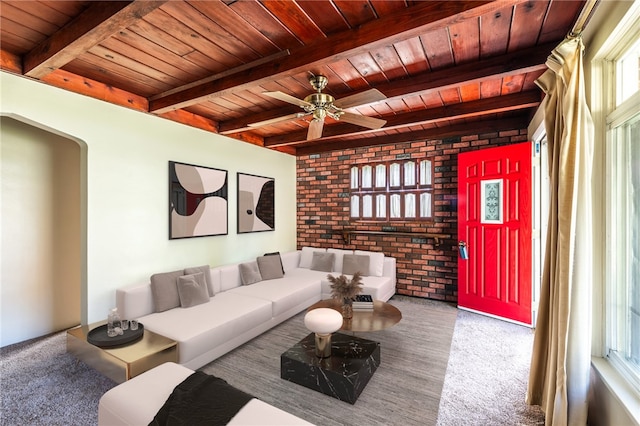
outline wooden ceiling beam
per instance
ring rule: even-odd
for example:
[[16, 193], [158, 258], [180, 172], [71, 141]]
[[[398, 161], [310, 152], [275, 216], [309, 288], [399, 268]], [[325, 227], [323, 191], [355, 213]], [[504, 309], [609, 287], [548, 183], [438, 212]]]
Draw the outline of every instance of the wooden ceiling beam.
[[[387, 120], [387, 124], [383, 128], [372, 130], [349, 124], [339, 124], [325, 127], [323, 131], [323, 137], [313, 141], [327, 143], [347, 137], [360, 134], [369, 136], [395, 129], [427, 124], [443, 121], [473, 117], [503, 112], [536, 107], [541, 103], [541, 93], [535, 90], [530, 91], [457, 104], [436, 108], [393, 115], [382, 118]], [[270, 147], [308, 143], [306, 139], [307, 130], [271, 137], [265, 139], [265, 146]]]
[[34, 48], [23, 57], [23, 71], [25, 75], [35, 78], [41, 78], [65, 65], [123, 28], [129, 27], [146, 15], [164, 4], [168, 0], [156, 1], [103, 1], [91, 2], [88, 8], [62, 28]]
[[[245, 90], [268, 82], [308, 71], [312, 71], [337, 60], [344, 59], [382, 47], [425, 34], [432, 30], [477, 17], [505, 7], [505, 2], [481, 1], [458, 1], [454, 2], [419, 2], [415, 5], [377, 20], [366, 23], [354, 29], [340, 32], [299, 48], [291, 49], [291, 55], [285, 58], [261, 65], [242, 73], [206, 83], [153, 100], [150, 104], [150, 112], [159, 113], [186, 107], [228, 94], [237, 90]], [[508, 4], [519, 4], [527, 0], [510, 0]]]
[[[469, 63], [405, 78], [374, 86], [388, 97], [387, 101], [412, 95], [423, 95], [488, 79], [494, 79], [531, 72], [546, 70], [545, 62], [551, 51], [556, 47], [558, 43], [554, 42], [508, 54], [485, 59], [478, 62]], [[220, 133], [226, 134], [250, 130], [249, 124], [284, 116], [302, 111], [295, 106], [281, 108], [219, 123], [220, 127]]]
[[320, 142], [322, 143], [312, 143], [296, 148], [296, 156], [302, 156], [340, 150], [345, 150], [365, 147], [440, 139], [476, 134], [499, 132], [508, 130], [521, 129], [526, 128], [529, 121], [527, 115], [509, 119], [481, 120], [475, 122], [417, 131], [392, 135], [386, 135], [375, 137], [366, 137], [359, 139], [347, 140], [343, 140], [332, 143]]
[[0, 49], [0, 69], [13, 73], [22, 74], [22, 62], [19, 56], [9, 52], [5, 50]]

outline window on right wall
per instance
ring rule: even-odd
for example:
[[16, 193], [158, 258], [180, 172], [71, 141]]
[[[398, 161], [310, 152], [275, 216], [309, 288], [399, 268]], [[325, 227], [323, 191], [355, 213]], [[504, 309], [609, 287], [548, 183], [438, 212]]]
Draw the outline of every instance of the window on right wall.
[[413, 220], [433, 220], [433, 162], [429, 159], [418, 159], [398, 160], [381, 163], [366, 163], [352, 166], [350, 172], [350, 214], [351, 220], [360, 221], [376, 221], [387, 222]]
[[606, 324], [607, 356], [612, 364], [636, 389], [640, 391], [640, 89], [640, 34], [636, 33], [619, 45], [625, 46], [611, 58], [612, 76], [610, 92], [614, 100], [606, 118], [607, 128], [607, 254], [607, 315]]

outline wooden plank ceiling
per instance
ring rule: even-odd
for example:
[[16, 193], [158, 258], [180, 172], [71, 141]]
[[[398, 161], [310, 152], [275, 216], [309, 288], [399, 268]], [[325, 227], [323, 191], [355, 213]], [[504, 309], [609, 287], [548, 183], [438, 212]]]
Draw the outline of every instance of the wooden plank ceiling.
[[[456, 1], [315, 0], [101, 1], [1, 1], [0, 6], [0, 69], [65, 89], [270, 148], [299, 155], [345, 148], [453, 136], [470, 131], [481, 132], [526, 126], [542, 95], [533, 81], [546, 69], [544, 63], [551, 50], [571, 31], [585, 1], [550, 0]], [[308, 79], [322, 74], [329, 80], [322, 92], [348, 104], [343, 119], [325, 118], [320, 137], [308, 140], [308, 129], [314, 116], [306, 113], [290, 96], [301, 99], [315, 92]], [[359, 114], [386, 121], [379, 129], [360, 126]], [[345, 98], [361, 93], [362, 99]], [[279, 98], [264, 92], [280, 92]], [[249, 125], [267, 121], [267, 125]]]

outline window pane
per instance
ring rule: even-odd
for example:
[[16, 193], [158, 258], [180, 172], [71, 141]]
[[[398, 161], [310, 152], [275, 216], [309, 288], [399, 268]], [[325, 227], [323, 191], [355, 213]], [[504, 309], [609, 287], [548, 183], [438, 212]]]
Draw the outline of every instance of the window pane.
[[423, 218], [428, 218], [432, 216], [431, 209], [431, 193], [421, 193], [420, 196], [420, 217]]
[[390, 197], [390, 217], [393, 218], [400, 218], [401, 216], [401, 205], [400, 207], [401, 198], [399, 194], [392, 194]]
[[415, 168], [415, 163], [413, 162], [408, 162], [404, 163], [404, 182], [405, 186], [411, 186], [415, 185], [416, 181]]
[[385, 188], [386, 186], [386, 166], [383, 164], [379, 164], [381, 165], [376, 166], [375, 181], [375, 186], [378, 188]]
[[359, 196], [355, 195], [351, 197], [351, 217], [355, 218], [359, 217]]
[[358, 187], [358, 167], [352, 167], [351, 170], [351, 188], [353, 189], [357, 189]]
[[380, 194], [376, 196], [376, 217], [379, 218], [385, 218], [386, 216], [386, 195]]
[[400, 185], [400, 164], [396, 163], [394, 163], [390, 165], [389, 175], [389, 182], [391, 187], [399, 187]]
[[618, 62], [618, 76], [617, 105], [619, 105], [636, 93], [640, 88], [640, 40], [638, 40], [624, 55]]
[[404, 199], [404, 217], [416, 217], [416, 194], [405, 194]]
[[362, 187], [365, 188], [371, 188], [372, 186], [372, 167], [368, 165], [363, 167], [362, 168]]
[[432, 170], [431, 161], [427, 160], [424, 160], [420, 162], [420, 185], [431, 185], [432, 183]]
[[370, 195], [366, 195], [361, 198], [363, 198], [362, 203], [363, 201], [363, 210], [362, 217], [367, 218], [371, 218], [373, 214], [372, 211], [372, 196]]

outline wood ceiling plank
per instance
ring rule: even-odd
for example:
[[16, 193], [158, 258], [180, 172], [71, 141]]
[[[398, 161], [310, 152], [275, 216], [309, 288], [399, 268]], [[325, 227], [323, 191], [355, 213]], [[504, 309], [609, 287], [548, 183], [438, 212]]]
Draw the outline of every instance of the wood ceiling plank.
[[3, 49], [0, 52], [0, 69], [18, 74], [22, 74], [22, 62], [21, 57], [17, 55]]
[[[325, 65], [336, 60], [366, 52], [375, 47], [394, 43], [426, 33], [435, 28], [462, 20], [476, 18], [493, 10], [498, 6], [492, 2], [474, 2], [459, 1], [441, 3], [425, 2], [389, 16], [364, 24], [354, 30], [342, 32], [299, 49], [293, 49], [290, 56], [276, 62], [257, 67], [248, 72], [205, 84], [151, 102], [151, 111], [156, 113], [172, 109], [180, 108], [197, 103], [203, 99], [222, 95], [228, 90], [245, 90], [248, 86], [261, 84], [266, 80], [280, 77], [284, 75], [292, 75], [318, 65]], [[517, 3], [523, 0], [512, 0]]]
[[480, 27], [479, 29], [480, 18], [474, 19], [454, 24], [449, 27], [449, 32], [455, 64], [460, 64], [477, 61], [480, 57], [480, 44], [479, 39]]
[[419, 37], [421, 41], [431, 70], [436, 70], [451, 66], [455, 64], [451, 43], [451, 42], [447, 28], [440, 28]]
[[93, 2], [87, 9], [66, 25], [26, 54], [23, 59], [25, 75], [39, 79], [48, 73], [65, 65], [81, 54], [116, 32], [121, 28], [125, 28], [162, 5], [165, 1], [123, 2]]
[[419, 74], [430, 70], [421, 39], [418, 36], [410, 39], [394, 44], [395, 49], [407, 72], [411, 75]]
[[[121, 58], [127, 58], [125, 62], [121, 62], [116, 58], [110, 59], [126, 66], [130, 65], [133, 70], [140, 72], [152, 77], [159, 73], [168, 77], [167, 79], [162, 78], [162, 82], [172, 80], [177, 85], [181, 85], [199, 78], [175, 66], [173, 62], [162, 60], [155, 56], [148, 53], [149, 51], [145, 49], [135, 49], [130, 45], [121, 41], [118, 37], [113, 37], [104, 41], [99, 45], [89, 51], [95, 54], [106, 55], [118, 54]], [[148, 72], [145, 70], [153, 70]]]
[[251, 1], [236, 1], [227, 6], [239, 16], [261, 33], [282, 50], [303, 45], [304, 44], [267, 10], [260, 3]]
[[205, 16], [210, 17], [215, 17], [215, 22], [239, 40], [244, 44], [251, 47], [262, 56], [267, 56], [277, 52], [281, 49], [267, 37], [252, 26], [246, 21], [239, 16], [230, 8], [221, 2], [215, 1], [189, 1], [189, 4]]
[[474, 122], [440, 128], [434, 128], [426, 130], [407, 133], [398, 133], [393, 135], [374, 138], [365, 137], [348, 141], [336, 141], [329, 144], [325, 142], [311, 142], [304, 146], [296, 148], [296, 156], [303, 156], [325, 152], [351, 150], [358, 148], [412, 142], [421, 142], [426, 140], [441, 139], [451, 137], [469, 135], [472, 131], [474, 134], [491, 133], [507, 130], [526, 128], [528, 121], [526, 115], [508, 120], [479, 120]]
[[148, 108], [148, 103], [146, 98], [85, 77], [60, 69], [59, 69], [42, 77], [41, 81], [54, 86], [77, 93], [114, 104], [139, 111], [146, 111]]
[[322, 32], [327, 35], [330, 35], [350, 28], [349, 24], [345, 18], [336, 7], [336, 5], [330, 0], [297, 0], [298, 4], [315, 23]]
[[167, 90], [170, 86], [157, 80], [148, 77], [131, 71], [117, 64], [108, 61], [98, 56], [87, 53], [78, 58], [66, 65], [63, 69], [74, 74], [81, 75], [91, 80], [99, 81], [107, 85], [115, 87], [127, 87], [129, 92], [147, 97], [159, 91]]
[[314, 42], [318, 39], [324, 39], [325, 35], [297, 3], [289, 0], [270, 0], [262, 3], [263, 6], [301, 41], [305, 44], [309, 44]]
[[480, 83], [478, 82], [468, 84], [464, 84], [459, 87], [460, 96], [462, 102], [466, 102], [475, 100], [480, 99]]
[[567, 27], [570, 31], [584, 5], [584, 0], [561, 0], [552, 0], [550, 6], [549, 11], [543, 23], [541, 33], [539, 39], [539, 43], [545, 43], [564, 38], [568, 34]]
[[[481, 81], [488, 78], [499, 79], [509, 75], [513, 75], [530, 71], [541, 71], [546, 69], [545, 62], [550, 51], [555, 47], [555, 42], [511, 54], [503, 55], [482, 60], [476, 63], [462, 65], [389, 82], [375, 87], [391, 99], [395, 97], [402, 98], [409, 96], [417, 96], [421, 98], [427, 107], [441, 106], [442, 102], [437, 92], [444, 89], [472, 83], [479, 85]], [[220, 123], [221, 130], [228, 131], [245, 127], [247, 123], [257, 122], [289, 114], [296, 111], [289, 108], [274, 109], [271, 113], [261, 113], [259, 117], [248, 117], [243, 121], [224, 123]], [[339, 75], [357, 72], [349, 64], [349, 68], [338, 68], [335, 73]], [[362, 80], [361, 88], [368, 89], [367, 81]], [[498, 89], [493, 95], [498, 96], [500, 92]], [[361, 78], [358, 73], [354, 76]], [[356, 80], [351, 80], [351, 85]]]
[[459, 91], [457, 87], [451, 88], [440, 90], [439, 93], [444, 105], [449, 105], [461, 103], [461, 99]]
[[242, 61], [198, 33], [194, 29], [175, 19], [163, 10], [158, 10], [157, 12], [147, 16], [145, 20], [161, 31], [170, 31], [171, 35], [192, 49], [185, 55], [189, 56], [196, 52], [210, 58], [214, 61], [221, 64], [226, 68], [230, 68], [241, 65]]
[[120, 53], [110, 49], [102, 45], [98, 45], [90, 49], [89, 53], [101, 58], [106, 61], [128, 71], [128, 75], [137, 75], [145, 76], [149, 79], [164, 83], [168, 87], [184, 84], [184, 81], [179, 80], [164, 72], [146, 64], [144, 61], [144, 56], [135, 59], [124, 56]]
[[[68, 19], [56, 19], [58, 12], [34, 2], [27, 2], [21, 1], [17, 2], [9, 1], [10, 2], [2, 1], [2, 16], [11, 21], [24, 27], [29, 28], [43, 35], [54, 33], [59, 30], [61, 26], [65, 24]], [[38, 7], [46, 8], [52, 16], [50, 17], [41, 10]]]
[[521, 4], [515, 6], [512, 22], [512, 26], [508, 50], [510, 53], [521, 49], [528, 48], [537, 43], [543, 21], [550, 3], [548, 0], [540, 0], [538, 1], [531, 1]]
[[407, 76], [408, 74], [396, 50], [393, 46], [384, 46], [373, 50], [372, 49], [371, 54], [376, 63], [383, 73], [387, 80], [396, 80]]
[[513, 11], [513, 6], [508, 6], [501, 9], [485, 15], [480, 18], [480, 58], [485, 58], [505, 54], [507, 51]]
[[352, 28], [361, 25], [374, 19], [376, 19], [376, 14], [367, 0], [334, 0], [335, 5]]
[[[233, 33], [222, 27], [216, 22], [207, 17], [188, 3], [182, 2], [171, 1], [162, 6], [162, 10], [172, 17], [176, 21], [183, 23], [199, 36], [205, 39], [207, 42], [202, 52], [208, 54], [213, 50], [221, 50], [237, 59], [242, 63], [250, 62], [257, 59], [261, 56], [256, 52], [251, 44], [246, 44], [237, 38]], [[244, 28], [238, 28], [236, 31], [241, 32]]]
[[387, 82], [387, 80], [376, 62], [369, 52], [356, 55], [348, 59], [349, 62], [367, 82], [370, 85], [381, 84]]
[[28, 28], [18, 25], [2, 17], [0, 19], [0, 28], [2, 28], [2, 39], [1, 41], [2, 49], [17, 54], [21, 54], [28, 51], [41, 40], [45, 38], [43, 35]]
[[[116, 40], [124, 45], [125, 44], [138, 51], [153, 57], [153, 61], [144, 61], [148, 64], [155, 62], [162, 62], [179, 71], [175, 72], [187, 76], [181, 80], [190, 81], [198, 80], [211, 74], [207, 68], [202, 67], [191, 61], [167, 49], [163, 46], [153, 42], [133, 31], [128, 29], [119, 31], [117, 35], [108, 40]], [[103, 42], [105, 46], [109, 47], [109, 45]]]
[[503, 78], [502, 88], [501, 91], [501, 95], [505, 95], [508, 94], [521, 92], [523, 90], [523, 86], [525, 79], [525, 75], [523, 74], [513, 76], [507, 76]]
[[352, 90], [370, 89], [370, 85], [362, 75], [358, 71], [351, 62], [346, 59], [343, 60], [336, 61], [327, 66], [332, 70], [332, 72], [340, 76], [343, 82]]
[[194, 51], [194, 48], [154, 25], [145, 19], [142, 19], [125, 29], [128, 31], [132, 31], [141, 37], [150, 40], [177, 55], [182, 57]]
[[397, 1], [379, 0], [369, 0], [374, 10], [375, 14], [379, 17], [383, 17], [393, 13], [395, 13], [410, 5], [410, 2]]
[[[340, 124], [333, 126], [325, 126], [321, 140], [328, 143], [337, 138], [341, 138], [353, 133], [372, 135], [395, 128], [399, 128], [420, 123], [425, 123], [469, 117], [475, 117], [498, 112], [516, 110], [535, 107], [539, 105], [541, 101], [540, 91], [527, 92], [457, 104], [421, 111], [410, 112], [382, 117], [388, 123], [381, 129], [364, 130], [359, 126], [348, 124]], [[306, 143], [306, 133], [303, 131], [264, 139], [266, 147]]]
[[499, 96], [502, 90], [502, 79], [498, 78], [483, 80], [480, 84], [480, 90], [481, 98], [483, 99], [487, 98], [491, 98]]

